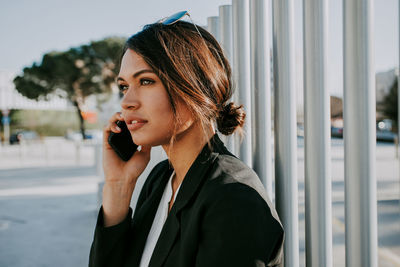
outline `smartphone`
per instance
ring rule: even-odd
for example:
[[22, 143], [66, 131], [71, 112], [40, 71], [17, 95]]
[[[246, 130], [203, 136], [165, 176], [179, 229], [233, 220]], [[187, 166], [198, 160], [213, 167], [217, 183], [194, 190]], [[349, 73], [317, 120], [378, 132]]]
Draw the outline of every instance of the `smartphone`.
[[138, 146], [133, 142], [132, 137], [129, 130], [128, 129], [126, 123], [123, 121], [117, 121], [116, 125], [122, 130], [118, 133], [111, 132], [108, 139], [108, 142], [113, 149], [120, 158], [125, 161], [128, 161], [133, 155], [137, 150]]

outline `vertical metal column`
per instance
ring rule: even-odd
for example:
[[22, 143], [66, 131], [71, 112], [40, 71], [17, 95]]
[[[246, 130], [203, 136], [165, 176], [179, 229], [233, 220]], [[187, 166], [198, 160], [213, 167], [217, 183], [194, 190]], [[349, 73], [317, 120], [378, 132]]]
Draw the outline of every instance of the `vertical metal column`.
[[272, 198], [272, 160], [271, 127], [271, 115], [270, 64], [269, 33], [268, 8], [271, 1], [263, 0], [251, 0], [250, 4], [251, 18], [251, 75], [253, 103], [252, 102], [253, 112], [253, 130], [252, 134], [253, 168], [257, 173], [264, 185], [270, 198]]
[[[219, 7], [219, 27], [220, 39], [220, 43], [228, 60], [232, 67], [233, 60], [232, 41], [232, 5], [223, 5]], [[232, 135], [227, 138], [227, 147], [232, 153], [236, 155], [234, 140], [234, 136]], [[232, 95], [231, 101], [235, 101], [235, 95]]]
[[251, 126], [252, 119], [251, 96], [250, 63], [250, 33], [249, 0], [232, 0], [233, 16], [233, 34], [234, 68], [233, 67], [235, 85], [237, 89], [239, 97], [239, 104], [243, 104], [246, 115], [246, 121], [244, 125], [244, 134], [242, 142], [240, 145], [240, 151], [239, 156], [248, 166], [252, 167], [251, 136], [252, 127]]
[[230, 5], [221, 5], [223, 6], [219, 6], [219, 20], [220, 18], [219, 25], [220, 39], [220, 43], [229, 62], [232, 64], [233, 55], [231, 54], [233, 53], [232, 48], [232, 6]]
[[[398, 3], [398, 33], [399, 57], [397, 79], [398, 85], [397, 89], [398, 99], [398, 116], [397, 127], [398, 129], [397, 142], [398, 140], [397, 145], [398, 145], [397, 150], [398, 152], [400, 145], [400, 0]], [[399, 172], [400, 170], [400, 162], [399, 163]], [[397, 152], [396, 155], [398, 155]], [[399, 159], [400, 160], [400, 156]]]
[[327, 0], [304, 0], [303, 5], [304, 55], [304, 108], [305, 130], [305, 212], [306, 234], [306, 267], [332, 267], [332, 233], [330, 159], [330, 97], [328, 87], [327, 56], [328, 10]]
[[346, 266], [357, 267], [366, 267], [377, 266], [377, 212], [375, 156], [376, 133], [375, 80], [373, 49], [373, 0], [353, 0], [351, 1], [343, 1], [344, 27], [344, 115], [345, 178], [346, 249]]
[[297, 152], [296, 127], [296, 103], [294, 45], [294, 5], [293, 0], [273, 0], [273, 36], [274, 64], [274, 126], [275, 148], [275, 164], [276, 204], [277, 210], [283, 224], [285, 231], [284, 260], [285, 266], [290, 267], [295, 267], [299, 266], [298, 212]]
[[218, 16], [212, 16], [207, 18], [207, 30], [218, 40], [216, 41], [220, 41], [220, 33], [219, 24], [219, 20]]

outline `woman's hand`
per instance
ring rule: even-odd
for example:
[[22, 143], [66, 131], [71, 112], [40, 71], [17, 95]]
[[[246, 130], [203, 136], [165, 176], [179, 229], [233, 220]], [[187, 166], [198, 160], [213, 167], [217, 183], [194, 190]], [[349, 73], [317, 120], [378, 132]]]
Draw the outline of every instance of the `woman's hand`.
[[108, 139], [111, 132], [118, 133], [122, 130], [116, 124], [117, 120], [123, 121], [121, 113], [117, 111], [111, 118], [108, 123], [104, 128], [103, 133], [103, 166], [105, 178], [106, 182], [121, 182], [125, 184], [130, 184], [135, 185], [137, 179], [146, 167], [150, 159], [150, 155], [151, 147], [147, 146], [142, 146], [140, 151], [136, 151], [129, 161], [126, 162], [119, 158], [119, 157], [108, 143]]
[[104, 128], [103, 133], [103, 167], [105, 178], [105, 183], [103, 189], [103, 210], [104, 226], [107, 227], [117, 224], [124, 220], [128, 213], [131, 199], [137, 180], [146, 167], [150, 159], [151, 146], [142, 146], [140, 151], [136, 151], [132, 157], [126, 162], [119, 158], [119, 157], [109, 144], [108, 139], [111, 132], [117, 133], [122, 130], [115, 123], [119, 120], [123, 120], [121, 113], [117, 112], [111, 118], [108, 123]]

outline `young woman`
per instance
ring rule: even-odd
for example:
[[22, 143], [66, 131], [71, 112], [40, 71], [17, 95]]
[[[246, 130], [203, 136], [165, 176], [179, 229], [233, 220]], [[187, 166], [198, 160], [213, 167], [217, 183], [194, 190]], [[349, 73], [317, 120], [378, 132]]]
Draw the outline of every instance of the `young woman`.
[[[229, 101], [232, 94], [231, 69], [219, 45], [210, 33], [192, 23], [182, 21], [178, 18], [145, 26], [143, 30], [128, 39], [125, 46], [117, 81], [123, 96], [121, 104], [122, 111], [113, 115], [104, 130], [103, 153], [103, 165], [105, 177], [102, 206], [99, 213], [89, 260], [89, 266], [188, 267], [216, 267], [277, 266], [282, 262], [283, 229], [258, 177], [252, 170], [227, 150], [217, 135], [214, 124], [223, 135], [230, 135], [244, 124], [245, 115], [242, 108]], [[108, 144], [107, 139], [111, 132], [120, 133], [116, 121], [125, 121], [135, 143], [141, 147], [128, 162], [122, 161]], [[162, 145], [169, 159], [161, 162], [151, 171], [141, 191], [133, 217], [130, 202], [138, 178], [149, 162], [151, 147]]]

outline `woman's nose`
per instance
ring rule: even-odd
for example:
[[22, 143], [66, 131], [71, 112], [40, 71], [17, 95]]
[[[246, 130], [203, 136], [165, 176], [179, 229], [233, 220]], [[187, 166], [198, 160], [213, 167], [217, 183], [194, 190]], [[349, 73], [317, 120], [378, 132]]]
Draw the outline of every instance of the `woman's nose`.
[[122, 109], [128, 110], [132, 109], [136, 109], [140, 106], [139, 101], [133, 89], [129, 88], [122, 98], [121, 105]]

